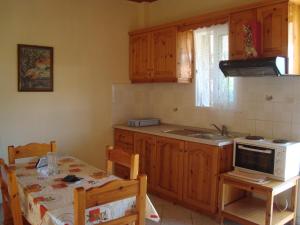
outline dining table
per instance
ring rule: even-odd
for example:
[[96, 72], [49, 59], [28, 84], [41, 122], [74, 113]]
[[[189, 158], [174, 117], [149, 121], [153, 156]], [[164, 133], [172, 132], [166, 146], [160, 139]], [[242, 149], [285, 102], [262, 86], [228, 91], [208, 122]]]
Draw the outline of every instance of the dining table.
[[[36, 168], [38, 158], [31, 159], [29, 162], [17, 163], [11, 166], [15, 168], [22, 212], [30, 224], [35, 225], [72, 225], [74, 222], [73, 192], [75, 188], [80, 187], [87, 189], [104, 185], [106, 183], [120, 178], [113, 175], [107, 175], [106, 172], [84, 162], [75, 157], [69, 156], [58, 156], [57, 163], [57, 173], [54, 175], [48, 175], [48, 170], [47, 166], [40, 168]], [[102, 223], [119, 218], [134, 211], [135, 207], [136, 197], [132, 197], [124, 199], [90, 208], [85, 210], [86, 224], [91, 225]], [[146, 196], [146, 209], [145, 218], [159, 223], [160, 218], [148, 196]], [[64, 182], [63, 178], [69, 175], [76, 175], [80, 180], [72, 183], [68, 182]]]

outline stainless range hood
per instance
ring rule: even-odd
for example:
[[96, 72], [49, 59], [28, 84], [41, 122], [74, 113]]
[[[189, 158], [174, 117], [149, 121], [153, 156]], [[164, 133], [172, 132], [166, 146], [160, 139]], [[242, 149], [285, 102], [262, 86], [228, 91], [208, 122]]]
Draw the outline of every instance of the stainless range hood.
[[256, 77], [267, 76], [279, 76], [286, 75], [287, 73], [287, 58], [285, 57], [271, 57], [267, 58], [258, 58], [242, 60], [232, 60], [220, 61], [219, 66], [222, 72], [224, 73], [225, 77], [253, 77], [258, 76]]

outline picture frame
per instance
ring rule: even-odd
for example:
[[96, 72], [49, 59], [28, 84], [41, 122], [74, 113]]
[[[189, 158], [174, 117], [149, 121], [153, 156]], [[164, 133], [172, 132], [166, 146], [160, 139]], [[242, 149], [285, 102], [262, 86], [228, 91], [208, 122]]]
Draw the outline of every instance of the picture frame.
[[42, 46], [32, 45], [18, 44], [18, 92], [53, 92], [53, 47]]

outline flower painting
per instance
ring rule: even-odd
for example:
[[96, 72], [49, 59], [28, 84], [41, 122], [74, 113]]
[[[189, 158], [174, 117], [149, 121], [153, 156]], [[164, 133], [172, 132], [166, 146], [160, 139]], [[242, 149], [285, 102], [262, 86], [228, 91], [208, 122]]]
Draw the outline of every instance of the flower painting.
[[36, 46], [28, 45], [18, 45], [18, 90], [22, 92], [23, 91], [53, 91], [53, 48], [51, 47]]

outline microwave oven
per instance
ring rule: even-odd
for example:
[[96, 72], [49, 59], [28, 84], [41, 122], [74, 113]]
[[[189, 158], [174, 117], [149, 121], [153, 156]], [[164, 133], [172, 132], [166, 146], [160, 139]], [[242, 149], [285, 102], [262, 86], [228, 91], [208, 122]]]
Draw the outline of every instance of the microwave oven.
[[285, 181], [295, 176], [299, 175], [300, 161], [300, 143], [296, 142], [290, 142], [283, 144], [274, 143], [272, 140], [248, 140], [245, 138], [238, 138], [234, 140], [234, 144], [233, 165], [236, 170], [264, 175], [267, 177], [283, 181]]

